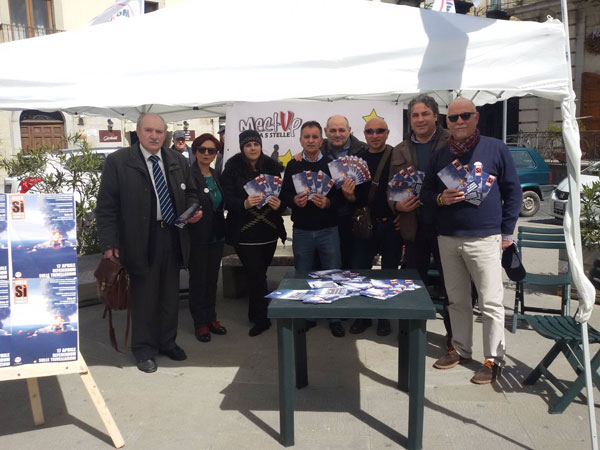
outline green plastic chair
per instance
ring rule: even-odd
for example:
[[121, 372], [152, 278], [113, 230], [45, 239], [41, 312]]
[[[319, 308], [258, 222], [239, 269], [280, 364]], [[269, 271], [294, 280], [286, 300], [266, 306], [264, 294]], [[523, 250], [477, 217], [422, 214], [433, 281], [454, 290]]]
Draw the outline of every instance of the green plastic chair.
[[[516, 283], [515, 301], [512, 328], [512, 332], [516, 334], [517, 326], [517, 322], [519, 318], [524, 318], [526, 312], [536, 312], [560, 314], [570, 316], [570, 299], [572, 278], [569, 267], [567, 274], [548, 274], [532, 273], [528, 272], [523, 280]], [[565, 249], [566, 247], [563, 229], [522, 226], [518, 227], [517, 245], [522, 256], [524, 248], [551, 249]], [[561, 304], [560, 309], [552, 308], [535, 307], [525, 305], [525, 296], [524, 289], [525, 285], [545, 287], [562, 287]]]
[[[562, 413], [577, 396], [581, 396], [586, 401], [581, 392], [585, 384], [585, 374], [583, 364], [583, 355], [581, 326], [574, 318], [567, 316], [530, 315], [525, 318], [536, 332], [545, 337], [555, 341], [554, 345], [542, 360], [524, 381], [524, 385], [534, 385], [542, 375], [563, 393], [554, 404], [550, 405], [549, 411], [552, 415]], [[567, 384], [552, 374], [549, 370], [549, 366], [561, 352], [563, 354], [577, 375], [576, 379], [571, 383]], [[591, 371], [593, 384], [600, 389], [600, 377], [597, 372], [600, 365], [600, 352], [599, 350], [591, 360]], [[600, 332], [588, 325], [589, 344], [595, 344], [600, 343]]]

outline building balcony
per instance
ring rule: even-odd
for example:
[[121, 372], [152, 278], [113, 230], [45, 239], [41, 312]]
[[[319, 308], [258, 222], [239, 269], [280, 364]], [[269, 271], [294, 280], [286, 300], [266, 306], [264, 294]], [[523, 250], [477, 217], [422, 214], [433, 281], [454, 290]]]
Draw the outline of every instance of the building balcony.
[[6, 24], [0, 23], [0, 43], [8, 42], [55, 33], [63, 31], [61, 30], [52, 29], [40, 27], [28, 27], [24, 25], [16, 24]]

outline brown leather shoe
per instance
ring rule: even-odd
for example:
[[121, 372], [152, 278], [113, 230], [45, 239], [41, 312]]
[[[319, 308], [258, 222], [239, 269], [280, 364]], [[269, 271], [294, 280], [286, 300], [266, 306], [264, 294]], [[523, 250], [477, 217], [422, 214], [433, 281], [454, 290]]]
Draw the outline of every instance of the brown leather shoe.
[[477, 371], [471, 379], [470, 381], [476, 384], [488, 384], [496, 380], [498, 376], [500, 376], [502, 369], [502, 367], [490, 360], [485, 360], [483, 364]]
[[459, 364], [467, 363], [473, 360], [470, 358], [465, 358], [459, 355], [453, 346], [448, 348], [448, 353], [440, 358], [434, 363], [433, 367], [440, 369], [449, 369], [454, 367]]

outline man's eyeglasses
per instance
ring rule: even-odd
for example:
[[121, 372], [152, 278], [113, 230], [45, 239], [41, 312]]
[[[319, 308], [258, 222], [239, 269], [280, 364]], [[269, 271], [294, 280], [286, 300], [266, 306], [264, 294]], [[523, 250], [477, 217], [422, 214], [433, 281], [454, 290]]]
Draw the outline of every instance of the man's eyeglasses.
[[215, 154], [217, 150], [216, 148], [199, 147], [195, 150], [199, 153], [207, 153], [210, 155], [211, 155]]
[[464, 112], [464, 113], [449, 115], [447, 117], [448, 120], [453, 123], [457, 122], [459, 117], [464, 121], [466, 121], [470, 119], [471, 115], [473, 115], [477, 113], [475, 112]]
[[382, 134], [389, 130], [388, 129], [382, 128], [379, 128], [375, 129], [365, 129], [364, 132], [365, 134], [369, 135], [378, 134]]

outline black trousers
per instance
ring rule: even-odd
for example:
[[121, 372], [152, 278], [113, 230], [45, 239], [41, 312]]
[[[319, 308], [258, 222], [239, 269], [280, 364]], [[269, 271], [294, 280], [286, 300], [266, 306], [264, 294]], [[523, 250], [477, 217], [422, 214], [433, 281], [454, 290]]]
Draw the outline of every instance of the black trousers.
[[338, 231], [340, 243], [340, 247], [342, 264], [341, 268], [345, 270], [350, 270], [352, 266], [352, 260], [354, 237], [352, 231], [352, 222], [351, 215], [340, 215], [338, 218]]
[[399, 267], [402, 256], [402, 252], [403, 240], [399, 231], [395, 230], [393, 220], [391, 219], [384, 222], [373, 220], [373, 237], [370, 239], [355, 239], [352, 254], [352, 270], [371, 269], [374, 257], [380, 253], [382, 258], [381, 265], [382, 269], [390, 269], [395, 270]]
[[415, 241], [406, 244], [406, 269], [417, 269], [420, 276], [426, 286], [431, 284], [429, 279], [428, 272], [431, 265], [431, 258], [433, 255], [434, 266], [440, 275], [440, 287], [444, 293], [443, 295], [444, 309], [442, 314], [446, 331], [449, 336], [452, 337], [452, 330], [448, 310], [448, 299], [445, 290], [443, 279], [443, 274], [437, 238], [437, 232], [434, 225], [427, 225], [419, 223], [416, 234]]
[[249, 297], [249, 302], [248, 317], [251, 322], [258, 324], [268, 323], [267, 312], [269, 301], [265, 296], [268, 292], [267, 281], [267, 270], [270, 265], [277, 246], [277, 242], [259, 245], [236, 245], [235, 249], [242, 263], [247, 278]]
[[144, 360], [154, 357], [158, 352], [171, 350], [175, 345], [178, 323], [179, 289], [179, 274], [181, 261], [177, 228], [171, 226], [164, 228], [157, 228], [154, 234], [154, 260], [147, 273], [143, 275], [131, 275], [130, 279], [131, 295], [131, 349], [134, 356], [137, 360]]
[[216, 320], [216, 296], [220, 265], [222, 257], [224, 244], [223, 242], [201, 244], [192, 246], [189, 261], [189, 307], [194, 323], [195, 330]]

